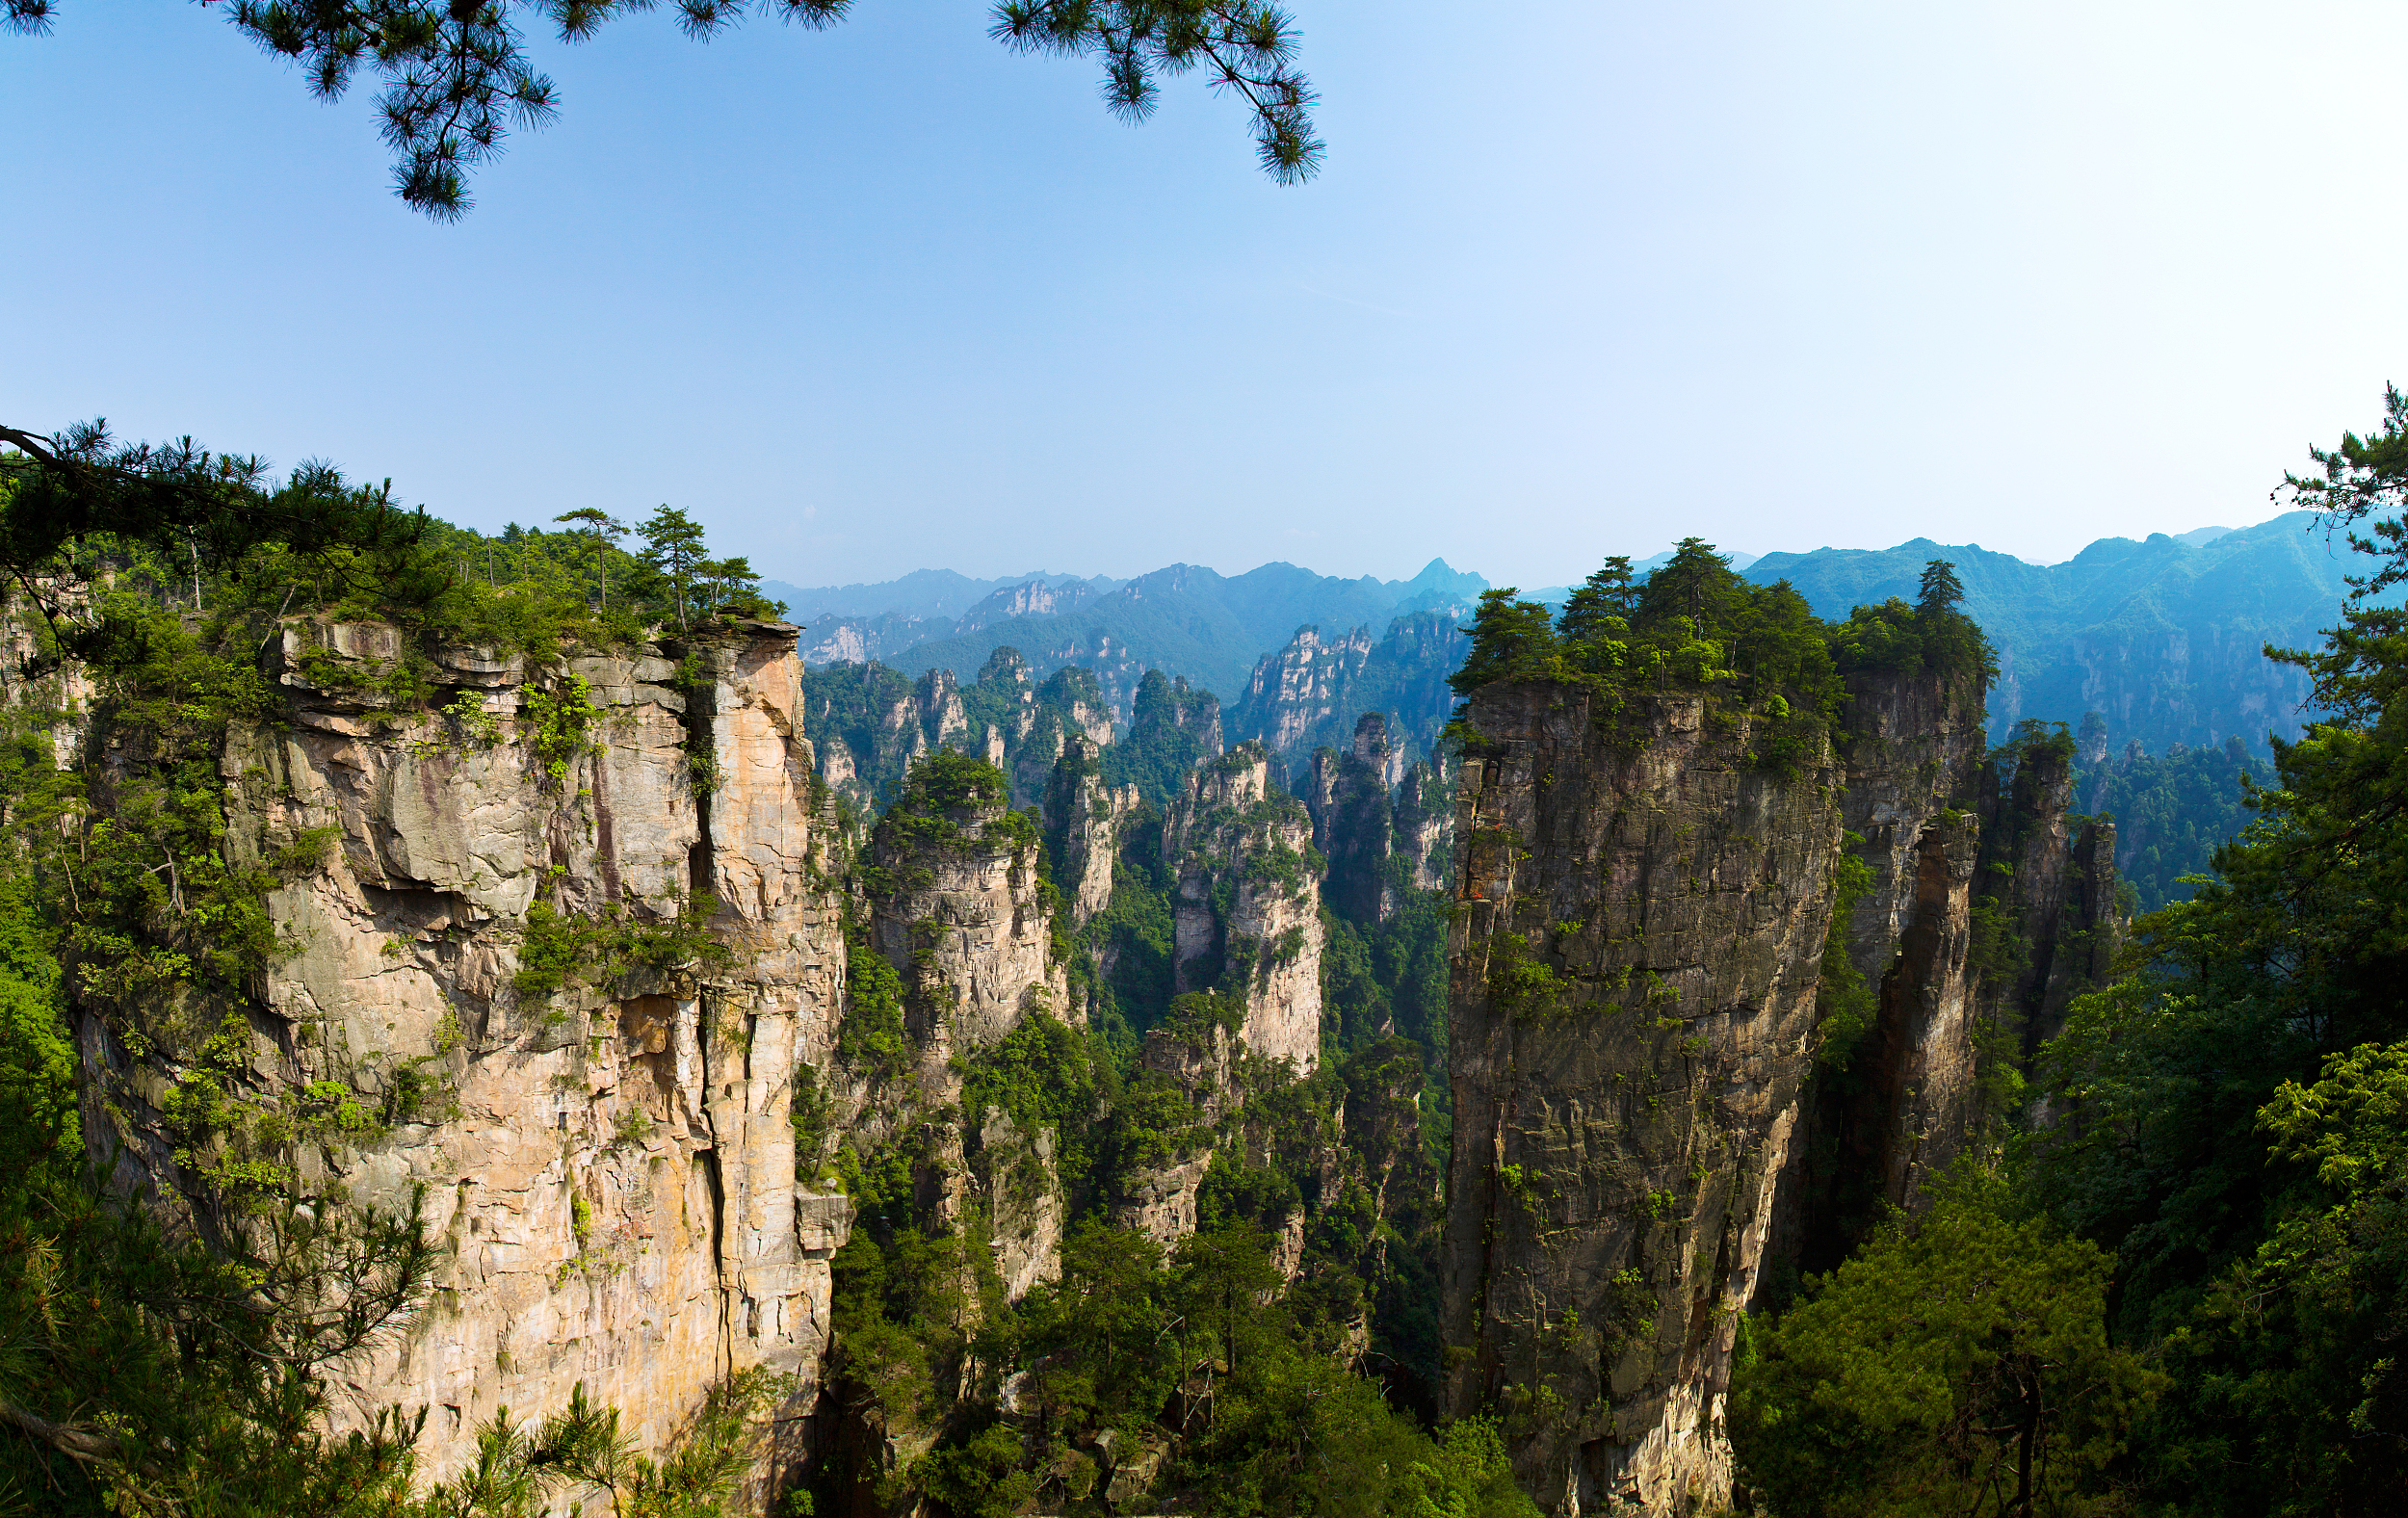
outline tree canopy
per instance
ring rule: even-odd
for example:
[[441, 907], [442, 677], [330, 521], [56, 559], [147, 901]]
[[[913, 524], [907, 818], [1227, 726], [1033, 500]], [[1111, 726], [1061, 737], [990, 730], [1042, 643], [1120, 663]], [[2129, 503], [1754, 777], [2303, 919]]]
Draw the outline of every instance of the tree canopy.
[[[341, 97], [363, 69], [378, 80], [383, 140], [395, 155], [395, 192], [410, 206], [439, 221], [455, 220], [470, 209], [469, 175], [501, 151], [510, 131], [539, 128], [558, 116], [561, 92], [529, 59], [522, 23], [533, 19], [567, 43], [589, 39], [610, 21], [658, 8], [658, 0], [234, 0], [222, 8], [231, 23], [267, 52], [301, 65], [311, 92], [326, 101]], [[1105, 102], [1115, 115], [1135, 122], [1152, 114], [1165, 77], [1202, 71], [1212, 89], [1239, 95], [1247, 106], [1262, 166], [1281, 184], [1301, 181], [1318, 171], [1324, 148], [1310, 119], [1315, 93], [1295, 65], [1297, 35], [1287, 13], [1265, 0], [1003, 0], [994, 6], [990, 36], [1017, 51], [1090, 58], [1103, 65]], [[689, 38], [706, 42], [756, 14], [817, 30], [846, 18], [851, 0], [672, 0], [677, 25]], [[52, 0], [0, 0], [0, 28], [30, 36], [50, 32], [60, 7]]]

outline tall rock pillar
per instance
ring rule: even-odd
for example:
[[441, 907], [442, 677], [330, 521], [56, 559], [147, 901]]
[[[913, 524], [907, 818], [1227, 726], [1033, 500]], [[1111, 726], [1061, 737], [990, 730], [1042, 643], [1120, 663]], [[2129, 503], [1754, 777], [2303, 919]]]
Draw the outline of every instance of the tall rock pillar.
[[1455, 1128], [1443, 1263], [1448, 1410], [1457, 1415], [1497, 1408], [1523, 1486], [1556, 1513], [1590, 1512], [1618, 1504], [1665, 1514], [1727, 1500], [1732, 1476], [1722, 1416], [1738, 1312], [1754, 1291], [1779, 1177], [1796, 1128], [1840, 830], [1834, 764], [1826, 751], [1791, 775], [1753, 767], [1744, 714], [1707, 713], [1699, 697], [1637, 695], [1602, 723], [1587, 692], [1546, 684], [1502, 684], [1474, 694], [1455, 815], [1459, 910], [1452, 945], [1451, 1061]]

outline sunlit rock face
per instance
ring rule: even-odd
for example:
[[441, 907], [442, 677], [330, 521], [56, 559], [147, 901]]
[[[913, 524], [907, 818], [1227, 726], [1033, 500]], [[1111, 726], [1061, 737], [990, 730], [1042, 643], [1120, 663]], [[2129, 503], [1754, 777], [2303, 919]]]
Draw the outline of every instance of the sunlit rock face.
[[1251, 1052], [1309, 1072], [1320, 1059], [1322, 929], [1319, 872], [1312, 859], [1310, 818], [1301, 802], [1271, 792], [1269, 755], [1261, 745], [1248, 743], [1196, 768], [1165, 822], [1163, 858], [1176, 873], [1174, 966], [1178, 991], [1217, 991], [1243, 1005], [1240, 1041]]
[[[2116, 933], [2111, 829], [2070, 830], [2063, 763], [2048, 750], [2006, 781], [1985, 763], [1979, 681], [1897, 671], [1853, 675], [1836, 743], [1789, 772], [1757, 761], [1749, 717], [1689, 696], [1633, 696], [1604, 715], [1579, 688], [1509, 683], [1477, 692], [1455, 800], [1451, 1056], [1455, 1108], [1443, 1313], [1453, 1409], [1502, 1408], [1522, 1483], [1551, 1511], [1689, 1512], [1727, 1501], [1732, 1479], [1723, 1417], [1737, 1314], [1755, 1301], [1768, 1262], [1827, 1269], [1883, 1207], [1912, 1207], [1979, 1129], [1979, 1063], [2019, 1052], [1979, 1030], [2049, 1030], [2070, 994], [2102, 976]], [[1976, 908], [2004, 913], [2027, 953], [1988, 981], [1974, 953]], [[1859, 1004], [1838, 1020], [1825, 948], [1854, 968]], [[1984, 870], [1995, 861], [2012, 882], [1982, 907]], [[1843, 877], [1854, 876], [1853, 904], [1835, 925]], [[1840, 1082], [1818, 1054], [1849, 1060]]]
[[[798, 1375], [798, 1399], [811, 1398], [829, 1332], [830, 1253], [846, 1240], [852, 1209], [841, 1195], [797, 1183], [788, 1102], [797, 1068], [828, 1057], [845, 970], [835, 894], [824, 882], [792, 627], [742, 623], [689, 642], [541, 665], [457, 647], [433, 655], [437, 711], [389, 706], [377, 693], [406, 655], [393, 627], [293, 621], [263, 653], [278, 704], [271, 719], [228, 733], [222, 762], [230, 854], [280, 860], [285, 882], [266, 903], [287, 949], [251, 1006], [238, 1088], [272, 1110], [297, 1110], [338, 1088], [374, 1118], [345, 1143], [304, 1149], [304, 1171], [340, 1180], [353, 1208], [406, 1209], [415, 1195], [440, 1253], [431, 1299], [395, 1336], [339, 1369], [335, 1423], [353, 1427], [383, 1406], [432, 1409], [419, 1451], [431, 1475], [447, 1476], [470, 1457], [476, 1426], [505, 1405], [524, 1419], [563, 1409], [575, 1385], [619, 1408], [641, 1446], [663, 1447], [720, 1377], [757, 1364]], [[177, 1165], [165, 1106], [186, 1064], [161, 1043], [137, 1053], [122, 1025], [87, 1009], [78, 1030], [109, 1113], [90, 1130], [96, 1152], [125, 1142], [119, 1184], [146, 1187], [168, 1209], [203, 1191]], [[521, 986], [534, 938], [582, 932], [557, 986]]]

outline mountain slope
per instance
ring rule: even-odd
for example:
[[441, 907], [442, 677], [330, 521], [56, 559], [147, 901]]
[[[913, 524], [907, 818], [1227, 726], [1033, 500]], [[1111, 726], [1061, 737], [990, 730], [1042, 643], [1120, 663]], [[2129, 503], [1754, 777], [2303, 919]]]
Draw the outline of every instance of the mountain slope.
[[2231, 735], [2263, 752], [2267, 735], [2293, 736], [2307, 686], [2299, 671], [2265, 660], [2263, 645], [2305, 645], [2337, 617], [2352, 555], [2313, 529], [2314, 513], [2292, 512], [2241, 531], [2100, 539], [2066, 563], [2042, 566], [1971, 545], [1950, 546], [1922, 537], [1887, 550], [1838, 550], [1767, 555], [1742, 571], [1759, 584], [1786, 578], [1827, 618], [1891, 596], [1913, 598], [1924, 563], [1938, 558], [1952, 563], [1967, 591], [1965, 607], [1999, 648], [2001, 670], [1989, 702], [1994, 740], [2024, 717], [2078, 723], [2087, 711], [2103, 713], [2110, 745], [2218, 746]]

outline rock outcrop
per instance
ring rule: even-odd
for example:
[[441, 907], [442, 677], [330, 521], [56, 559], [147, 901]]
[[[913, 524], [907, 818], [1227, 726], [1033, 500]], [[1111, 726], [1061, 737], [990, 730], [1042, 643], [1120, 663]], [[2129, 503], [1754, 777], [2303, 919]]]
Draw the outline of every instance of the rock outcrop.
[[1999, 916], [2000, 962], [1990, 965], [1981, 999], [1996, 1014], [2010, 1020], [2026, 1056], [2059, 1032], [2073, 995], [2105, 981], [2120, 933], [2114, 866], [2114, 824], [2082, 820], [2078, 829], [2067, 814], [2074, 789], [2072, 743], [2034, 733], [2001, 749], [1982, 773], [1980, 801], [1987, 905]]
[[1174, 970], [1177, 992], [1213, 991], [1238, 1002], [1243, 1012], [1239, 1037], [1249, 1051], [1309, 1072], [1320, 1060], [1322, 935], [1318, 873], [1312, 861], [1310, 818], [1301, 803], [1271, 792], [1269, 754], [1258, 745], [1244, 745], [1197, 768], [1165, 822], [1163, 859], [1176, 872]]
[[195, 1140], [172, 1114], [178, 1086], [213, 1070], [241, 1103], [298, 1121], [335, 1096], [377, 1118], [302, 1151], [303, 1180], [339, 1182], [357, 1205], [397, 1211], [419, 1194], [429, 1233], [443, 1245], [432, 1304], [371, 1355], [345, 1366], [338, 1427], [387, 1405], [432, 1409], [419, 1450], [430, 1473], [448, 1476], [471, 1455], [477, 1426], [504, 1405], [530, 1419], [562, 1409], [575, 1385], [621, 1408], [639, 1444], [659, 1448], [725, 1374], [756, 1364], [798, 1374], [806, 1406], [829, 1334], [829, 1254], [846, 1239], [851, 1204], [796, 1183], [788, 1090], [798, 1064], [826, 1056], [844, 968], [833, 894], [821, 877], [824, 826], [814, 814], [793, 628], [745, 623], [686, 645], [538, 665], [471, 649], [437, 650], [432, 679], [452, 696], [438, 711], [393, 709], [383, 695], [406, 652], [390, 626], [286, 621], [265, 654], [276, 708], [224, 739], [226, 850], [235, 860], [274, 860], [286, 878], [265, 906], [292, 952], [272, 963], [256, 1003], [236, 1012], [240, 1054], [141, 1036], [119, 1008], [83, 1008], [78, 1032], [92, 1074], [93, 1152], [125, 1143], [118, 1180], [231, 1227], [198, 1174], [222, 1139]]
[[1432, 752], [1456, 701], [1447, 683], [1469, 646], [1454, 613], [1418, 610], [1394, 619], [1377, 638], [1368, 625], [1342, 632], [1311, 625], [1298, 629], [1286, 646], [1261, 657], [1229, 714], [1230, 730], [1236, 739], [1261, 741], [1289, 767], [1301, 764], [1321, 746], [1345, 751], [1357, 717], [1369, 709], [1384, 713], [1393, 746], [1382, 783], [1394, 787], [1415, 756]]
[[1101, 778], [1100, 746], [1091, 740], [1074, 737], [1065, 746], [1049, 786], [1044, 813], [1052, 839], [1054, 875], [1071, 929], [1084, 928], [1109, 905], [1122, 829], [1139, 809], [1139, 799], [1134, 787], [1109, 788]]
[[1304, 798], [1314, 824], [1313, 841], [1327, 862], [1322, 894], [1333, 910], [1358, 923], [1375, 922], [1393, 913], [1396, 895], [1386, 868], [1393, 847], [1394, 810], [1387, 775], [1397, 755], [1388, 741], [1383, 714], [1367, 712], [1357, 720], [1350, 750], [1343, 755], [1326, 747], [1314, 753]]
[[1725, 713], [1710, 725], [1701, 697], [1634, 696], [1622, 716], [1600, 724], [1585, 691], [1502, 683], [1475, 694], [1469, 716], [1484, 742], [1463, 764], [1455, 830], [1462, 862], [1450, 1023], [1454, 1134], [1444, 1261], [1448, 1406], [1459, 1412], [1501, 1406], [1518, 1476], [1543, 1507], [1569, 1513], [1627, 1503], [1663, 1514], [1727, 1500], [1731, 1474], [1721, 1421], [1737, 1313], [1755, 1292], [1779, 1181], [1796, 1132], [1841, 832], [1834, 759], [1825, 751], [1790, 776], [1749, 763], [1749, 719]]
[[1476, 694], [1453, 828], [1457, 877], [1451, 1036], [1455, 1120], [1446, 1256], [1447, 1401], [1456, 1412], [1500, 1407], [1524, 1487], [1557, 1514], [1618, 1504], [1667, 1515], [1727, 1501], [1732, 1476], [1721, 1422], [1735, 1314], [1757, 1302], [1762, 1282], [1834, 1266], [1884, 1204], [1914, 1209], [1928, 1182], [1984, 1131], [1984, 1062], [2014, 1060], [2060, 1025], [2066, 1001], [2104, 976], [2117, 929], [2110, 827], [2068, 828], [2064, 744], [2034, 738], [1985, 766], [1979, 683], [1913, 672], [1853, 675], [1837, 746], [1789, 774], [1758, 766], [1749, 749], [1751, 716], [1694, 697], [1635, 695], [1601, 720], [1580, 688], [1502, 683]]

